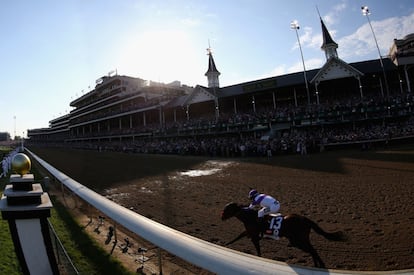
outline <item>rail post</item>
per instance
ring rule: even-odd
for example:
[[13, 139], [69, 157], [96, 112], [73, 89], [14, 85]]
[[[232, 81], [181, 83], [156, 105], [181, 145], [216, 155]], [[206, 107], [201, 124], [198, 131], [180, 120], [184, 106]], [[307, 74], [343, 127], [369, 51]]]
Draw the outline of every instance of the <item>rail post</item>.
[[43, 191], [42, 187], [40, 183], [34, 183], [34, 178], [33, 174], [29, 174], [31, 163], [27, 155], [19, 153], [12, 158], [12, 169], [17, 174], [11, 174], [9, 181], [10, 184], [6, 185], [3, 195], [0, 201], [0, 209], [2, 213], [2, 218], [8, 221], [11, 234], [15, 249], [23, 274], [42, 275], [52, 275], [59, 274], [59, 271], [49, 231], [49, 227], [47, 218], [51, 215], [51, 209], [53, 206], [47, 193]]

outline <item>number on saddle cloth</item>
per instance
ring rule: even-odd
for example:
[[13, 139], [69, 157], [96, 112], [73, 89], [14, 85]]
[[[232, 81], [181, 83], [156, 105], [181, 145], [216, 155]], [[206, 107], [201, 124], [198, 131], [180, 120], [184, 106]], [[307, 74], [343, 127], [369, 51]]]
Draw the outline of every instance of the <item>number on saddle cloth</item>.
[[283, 219], [283, 217], [279, 212], [278, 214], [274, 214], [268, 215], [271, 217], [269, 225], [269, 232], [272, 237], [276, 239], [279, 239], [279, 233]]

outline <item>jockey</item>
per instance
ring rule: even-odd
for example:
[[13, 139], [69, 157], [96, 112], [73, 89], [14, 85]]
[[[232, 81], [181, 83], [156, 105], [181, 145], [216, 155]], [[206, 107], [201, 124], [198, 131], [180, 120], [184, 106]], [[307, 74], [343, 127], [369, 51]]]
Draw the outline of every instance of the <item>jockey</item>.
[[261, 193], [254, 189], [251, 189], [248, 196], [251, 201], [251, 203], [249, 206], [250, 209], [255, 208], [253, 207], [258, 206], [262, 207], [258, 212], [258, 217], [259, 221], [263, 221], [264, 220], [264, 216], [270, 214], [275, 214], [279, 211], [280, 207], [280, 203], [274, 198], [272, 196]]

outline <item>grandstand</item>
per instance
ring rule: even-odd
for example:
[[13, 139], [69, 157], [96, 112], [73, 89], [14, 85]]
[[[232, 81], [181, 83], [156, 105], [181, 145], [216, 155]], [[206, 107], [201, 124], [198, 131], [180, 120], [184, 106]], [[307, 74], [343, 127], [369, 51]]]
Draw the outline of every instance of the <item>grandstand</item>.
[[0, 142], [3, 141], [9, 141], [10, 139], [10, 134], [7, 132], [0, 132]]
[[94, 89], [71, 102], [70, 106], [75, 108], [69, 113], [50, 121], [50, 127], [28, 130], [29, 144], [62, 144], [75, 147], [123, 150], [139, 152], [205, 154], [227, 156], [244, 155], [244, 148], [250, 155], [262, 155], [270, 150], [273, 154], [295, 152], [299, 145], [311, 151], [322, 150], [333, 144], [363, 144], [364, 149], [373, 142], [389, 142], [396, 138], [414, 136], [413, 104], [414, 100], [410, 82], [414, 75], [409, 66], [414, 63], [411, 56], [413, 33], [402, 39], [395, 39], [388, 57], [382, 58], [383, 68], [379, 59], [348, 63], [339, 58], [337, 52], [338, 44], [333, 40], [321, 18], [323, 41], [321, 48], [325, 53], [326, 62], [321, 68], [306, 71], [310, 92], [308, 96], [302, 72], [261, 79], [224, 87], [219, 86], [219, 74], [212, 53], [208, 52], [209, 59], [207, 74], [208, 86], [198, 85], [190, 88], [177, 82], [166, 84], [115, 74], [99, 78]]

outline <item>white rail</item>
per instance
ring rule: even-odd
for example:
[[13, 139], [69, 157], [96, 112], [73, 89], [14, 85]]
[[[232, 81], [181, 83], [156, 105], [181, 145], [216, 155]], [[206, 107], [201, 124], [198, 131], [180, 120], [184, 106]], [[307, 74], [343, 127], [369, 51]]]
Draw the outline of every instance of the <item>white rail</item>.
[[338, 270], [328, 270], [312, 268], [306, 268], [266, 259], [243, 253], [213, 244], [191, 236], [158, 223], [121, 206], [91, 190], [72, 179], [49, 164], [30, 151], [25, 149], [31, 154], [33, 158], [58, 180], [78, 196], [119, 224], [143, 238], [163, 249], [197, 266], [218, 274], [258, 274], [262, 275], [269, 274], [292, 274], [321, 275], [330, 274], [334, 275], [357, 274], [399, 274], [414, 274], [414, 270], [406, 270], [387, 272], [358, 272]]

